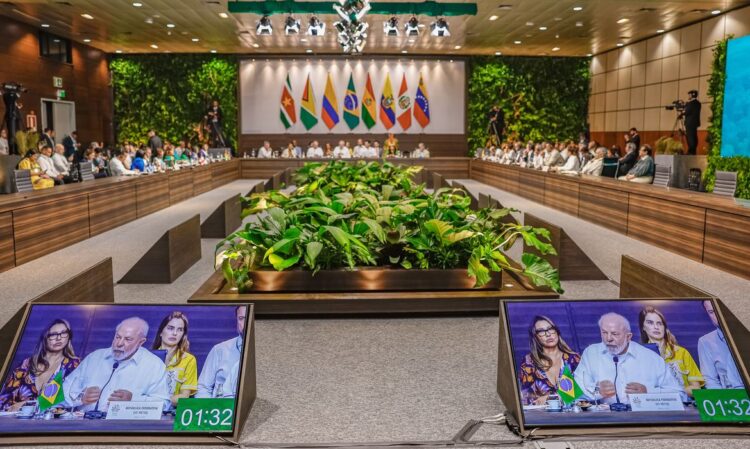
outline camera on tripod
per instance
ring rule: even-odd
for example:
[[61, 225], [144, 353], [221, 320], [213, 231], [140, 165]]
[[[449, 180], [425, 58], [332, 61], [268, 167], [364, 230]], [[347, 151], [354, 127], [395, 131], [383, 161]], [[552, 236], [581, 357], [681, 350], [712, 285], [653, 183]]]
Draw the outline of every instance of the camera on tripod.
[[679, 112], [683, 112], [685, 110], [686, 104], [683, 100], [677, 100], [673, 101], [670, 105], [665, 106], [666, 111], [667, 110], [675, 110]]
[[22, 84], [15, 82], [5, 82], [0, 85], [0, 90], [4, 93], [24, 93], [28, 91], [24, 88]]

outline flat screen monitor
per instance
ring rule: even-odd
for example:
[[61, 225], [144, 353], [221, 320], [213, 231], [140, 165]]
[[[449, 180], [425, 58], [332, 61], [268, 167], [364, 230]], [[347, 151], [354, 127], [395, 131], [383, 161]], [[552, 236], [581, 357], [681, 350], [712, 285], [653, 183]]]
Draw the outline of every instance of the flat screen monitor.
[[499, 372], [498, 389], [505, 382], [513, 382], [522, 428], [631, 425], [648, 426], [701, 423], [705, 425], [747, 423], [750, 419], [750, 407], [744, 375], [740, 369], [733, 344], [714, 300], [689, 299], [685, 300], [596, 300], [503, 302], [503, 324], [512, 363], [513, 376], [503, 380]]
[[239, 424], [235, 413], [246, 353], [254, 349], [248, 345], [248, 307], [243, 305], [144, 305], [126, 304], [86, 305], [34, 304], [29, 306], [3, 369], [0, 393], [0, 437], [59, 435], [114, 434], [162, 435], [189, 434], [231, 435]]

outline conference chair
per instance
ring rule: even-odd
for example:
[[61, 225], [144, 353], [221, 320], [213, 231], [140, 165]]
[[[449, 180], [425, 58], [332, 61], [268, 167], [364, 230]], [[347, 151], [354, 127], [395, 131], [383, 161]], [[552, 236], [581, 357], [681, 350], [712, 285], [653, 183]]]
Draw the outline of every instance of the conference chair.
[[13, 170], [14, 174], [15, 192], [28, 192], [33, 191], [33, 185], [31, 179], [31, 174], [30, 170]]
[[713, 193], [718, 195], [734, 197], [736, 192], [737, 178], [737, 172], [720, 171], [716, 171], [716, 178]]
[[616, 178], [619, 166], [619, 158], [604, 158], [603, 162], [603, 166], [601, 176], [605, 177]]
[[663, 187], [669, 187], [671, 182], [671, 166], [657, 165], [655, 167], [655, 172], [653, 181], [653, 185]]
[[92, 168], [92, 162], [81, 162], [79, 165], [79, 178], [81, 182], [86, 181], [93, 180], [95, 179]]

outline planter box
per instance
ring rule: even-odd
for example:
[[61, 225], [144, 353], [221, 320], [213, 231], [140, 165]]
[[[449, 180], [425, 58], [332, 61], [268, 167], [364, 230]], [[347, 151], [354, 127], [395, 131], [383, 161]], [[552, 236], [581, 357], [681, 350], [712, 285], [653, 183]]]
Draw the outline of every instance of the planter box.
[[[376, 267], [367, 267], [351, 271], [342, 269], [338, 270], [322, 270], [313, 275], [312, 271], [302, 270], [277, 271], [271, 270], [262, 270], [251, 272], [250, 276], [253, 281], [252, 292], [351, 292], [374, 291], [423, 291], [446, 290], [498, 290], [501, 286], [501, 274], [493, 272], [489, 283], [478, 289], [473, 288], [474, 279], [468, 276], [466, 269], [441, 269], [413, 270]], [[233, 293], [226, 284], [222, 289], [222, 293]]]

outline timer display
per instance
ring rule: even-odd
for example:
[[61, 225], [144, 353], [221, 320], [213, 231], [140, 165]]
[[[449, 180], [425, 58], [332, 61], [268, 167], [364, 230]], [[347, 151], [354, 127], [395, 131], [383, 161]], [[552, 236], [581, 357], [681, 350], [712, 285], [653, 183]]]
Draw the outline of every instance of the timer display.
[[234, 415], [234, 399], [230, 398], [222, 398], [218, 399], [210, 398], [184, 398], [179, 400], [177, 406], [173, 430], [184, 432], [231, 432], [233, 427]]
[[701, 420], [705, 422], [732, 422], [736, 423], [745, 422], [750, 422], [750, 399], [745, 389], [732, 389], [730, 390], [695, 390], [693, 391], [696, 404], [700, 414]]

